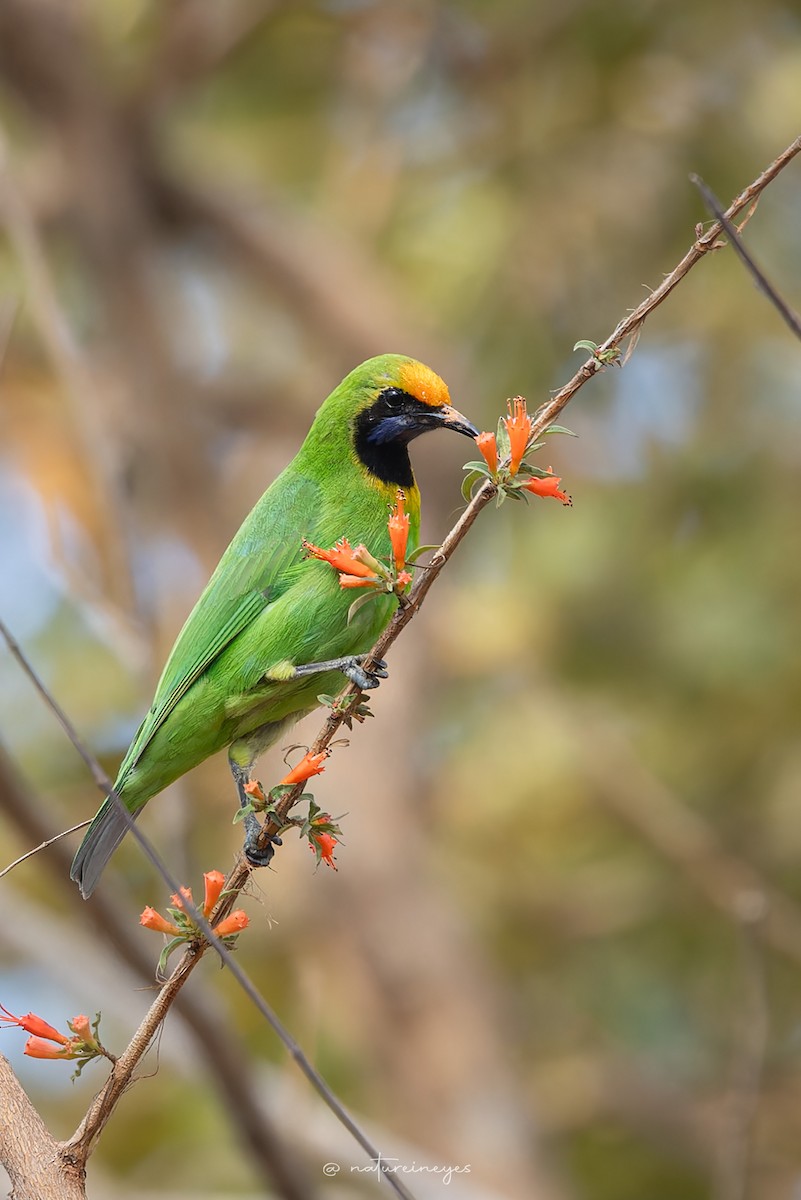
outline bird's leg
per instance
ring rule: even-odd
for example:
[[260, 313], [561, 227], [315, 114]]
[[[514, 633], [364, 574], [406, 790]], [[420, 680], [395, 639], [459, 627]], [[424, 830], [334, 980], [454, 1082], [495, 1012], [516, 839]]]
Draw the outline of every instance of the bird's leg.
[[[283, 844], [279, 836], [270, 837], [268, 844], [262, 848], [258, 845], [262, 832], [262, 826], [254, 812], [246, 810], [243, 820], [245, 831], [243, 851], [248, 861], [252, 866], [261, 867], [268, 866], [274, 855], [274, 846]], [[251, 804], [251, 799], [244, 786], [250, 782], [250, 765], [244, 766], [236, 762], [229, 755], [229, 763], [238, 793], [240, 806], [247, 810]]]
[[361, 665], [368, 659], [369, 655], [352, 655], [326, 661], [295, 666], [291, 679], [334, 670], [340, 671], [361, 690], [368, 690], [379, 686], [380, 680], [389, 677], [385, 660], [376, 660], [368, 671]]

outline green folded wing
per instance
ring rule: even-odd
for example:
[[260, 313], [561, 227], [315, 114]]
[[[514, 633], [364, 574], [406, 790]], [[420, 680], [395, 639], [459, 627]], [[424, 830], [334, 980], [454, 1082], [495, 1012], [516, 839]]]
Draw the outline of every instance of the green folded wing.
[[137, 733], [121, 765], [117, 781], [118, 787], [181, 699], [228, 645], [272, 602], [288, 588], [303, 560], [301, 540], [314, 538], [321, 498], [318, 486], [306, 477], [289, 477], [286, 471], [265, 493], [239, 529], [178, 636], [157, 687], [154, 702]]

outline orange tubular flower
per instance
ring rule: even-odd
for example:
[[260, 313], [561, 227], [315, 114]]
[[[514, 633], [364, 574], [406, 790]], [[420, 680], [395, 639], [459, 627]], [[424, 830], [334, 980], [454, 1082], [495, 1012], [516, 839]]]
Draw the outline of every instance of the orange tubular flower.
[[340, 574], [339, 582], [341, 588], [371, 587], [378, 582], [375, 576], [371, 574], [369, 577], [360, 577], [350, 574]]
[[57, 1046], [41, 1037], [31, 1035], [26, 1042], [24, 1049], [24, 1054], [30, 1057], [42, 1059], [70, 1059], [78, 1057], [77, 1042], [64, 1039], [64, 1044]]
[[225, 881], [225, 877], [222, 872], [216, 870], [204, 873], [204, 882], [205, 888], [204, 901], [202, 910], [204, 916], [208, 917], [215, 906], [220, 896]]
[[497, 473], [498, 467], [498, 454], [495, 434], [491, 432], [482, 432], [475, 439], [478, 448], [493, 475]]
[[312, 832], [310, 836], [310, 849], [316, 852], [315, 847], [319, 852], [319, 859], [335, 870], [338, 869], [334, 860], [333, 850], [338, 843], [338, 839], [331, 834], [326, 832], [322, 832], [318, 833]]
[[240, 932], [249, 925], [249, 919], [244, 910], [234, 910], [231, 914], [218, 923], [214, 928], [215, 934], [219, 937], [226, 937]]
[[252, 780], [244, 784], [244, 791], [256, 800], [262, 802], [266, 802], [266, 797], [259, 781]]
[[180, 935], [181, 931], [153, 908], [147, 905], [140, 916], [140, 924], [146, 928], [172, 936]]
[[509, 416], [503, 419], [510, 440], [510, 464], [509, 469], [512, 476], [516, 474], [527, 447], [531, 434], [532, 422], [531, 417], [527, 414], [525, 398], [517, 397], [509, 403]]
[[325, 768], [323, 764], [328, 756], [328, 751], [323, 751], [318, 754], [308, 752], [298, 764], [280, 781], [280, 785], [292, 785], [303, 782], [310, 778], [323, 772]]
[[0, 1016], [0, 1020], [18, 1026], [27, 1032], [42, 1038], [46, 1038], [64, 1045], [68, 1044], [69, 1039], [37, 1015], [30, 1012], [20, 1017], [14, 1016], [0, 1004], [0, 1009], [5, 1016]]
[[[558, 489], [561, 478], [551, 474], [545, 477], [534, 477], [526, 481], [522, 486], [533, 494], [542, 497], [550, 497], [558, 499], [566, 506], [572, 506], [572, 498], [566, 493]], [[547, 471], [552, 472], [550, 465]]]
[[304, 539], [302, 544], [308, 556], [317, 558], [328, 563], [338, 571], [364, 578], [374, 578], [374, 574], [370, 567], [359, 561], [354, 555], [354, 551], [347, 538], [342, 537], [331, 550], [325, 550], [310, 543]]
[[404, 568], [406, 555], [410, 522], [410, 516], [404, 511], [405, 493], [398, 488], [395, 506], [388, 520], [388, 528], [396, 570], [400, 572]]

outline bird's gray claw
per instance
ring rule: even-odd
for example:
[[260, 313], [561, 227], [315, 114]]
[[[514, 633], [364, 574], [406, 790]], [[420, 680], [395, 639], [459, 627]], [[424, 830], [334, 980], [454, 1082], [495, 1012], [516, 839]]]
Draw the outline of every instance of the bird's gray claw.
[[258, 844], [262, 833], [262, 825], [252, 813], [245, 817], [245, 826], [246, 832], [243, 847], [244, 854], [250, 864], [255, 867], [267, 867], [274, 856], [276, 846], [282, 846], [281, 838], [277, 835], [270, 838], [266, 845], [262, 847]]
[[343, 672], [350, 681], [356, 685], [359, 689], [364, 691], [373, 689], [379, 686], [381, 679], [388, 678], [388, 672], [386, 664], [382, 659], [377, 661], [366, 671], [362, 665], [367, 659], [366, 655], [356, 656], [355, 658], [343, 668]]

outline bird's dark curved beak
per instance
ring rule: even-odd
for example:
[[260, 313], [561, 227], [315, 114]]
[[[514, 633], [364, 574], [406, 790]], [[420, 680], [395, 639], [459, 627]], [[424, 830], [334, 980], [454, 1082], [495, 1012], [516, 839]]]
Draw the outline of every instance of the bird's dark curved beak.
[[444, 405], [437, 410], [438, 421], [444, 427], [460, 433], [471, 438], [477, 437], [480, 431], [464, 416], [457, 410], [449, 405]]

